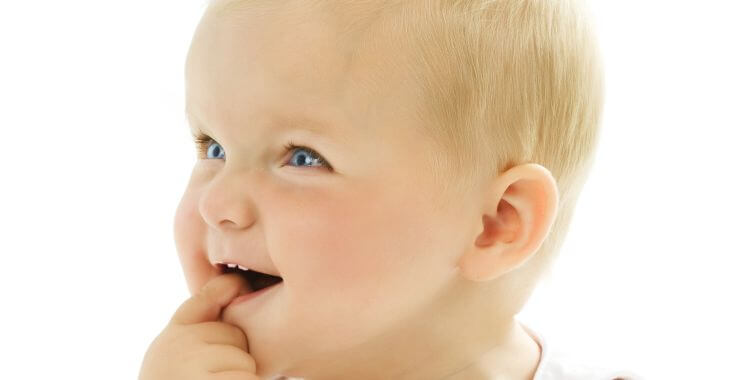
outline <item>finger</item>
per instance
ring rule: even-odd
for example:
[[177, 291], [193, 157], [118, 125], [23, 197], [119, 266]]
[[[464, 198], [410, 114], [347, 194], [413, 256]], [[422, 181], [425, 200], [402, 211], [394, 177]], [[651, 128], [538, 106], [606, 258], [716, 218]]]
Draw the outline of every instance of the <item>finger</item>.
[[182, 324], [190, 324], [208, 321], [214, 321], [218, 319], [222, 308], [230, 303], [240, 292], [243, 287], [248, 285], [243, 277], [232, 273], [217, 276], [204, 285], [202, 289], [183, 303], [177, 310], [171, 319], [171, 323]]
[[256, 365], [254, 359], [250, 355], [239, 348], [230, 345], [210, 344], [205, 347], [201, 356], [202, 366], [212, 373], [227, 371], [240, 371], [255, 374], [256, 370]]
[[248, 352], [247, 338], [243, 330], [233, 325], [227, 323], [216, 321], [211, 322], [205, 322], [184, 327], [190, 331], [198, 341], [202, 341], [211, 344], [221, 344], [234, 346]]

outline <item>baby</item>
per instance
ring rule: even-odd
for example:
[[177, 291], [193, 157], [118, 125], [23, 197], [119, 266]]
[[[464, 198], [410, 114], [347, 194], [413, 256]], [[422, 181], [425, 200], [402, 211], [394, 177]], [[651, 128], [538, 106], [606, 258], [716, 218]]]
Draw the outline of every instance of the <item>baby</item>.
[[191, 298], [184, 302], [148, 349], [141, 367], [140, 379], [263, 379], [299, 377], [309, 380], [356, 379], [532, 379], [551, 371], [538, 337], [514, 319], [558, 253], [596, 149], [603, 102], [602, 70], [596, 43], [581, 4], [570, 0], [276, 0], [212, 0], [194, 34], [186, 64], [186, 112], [200, 154], [175, 216], [175, 241]]

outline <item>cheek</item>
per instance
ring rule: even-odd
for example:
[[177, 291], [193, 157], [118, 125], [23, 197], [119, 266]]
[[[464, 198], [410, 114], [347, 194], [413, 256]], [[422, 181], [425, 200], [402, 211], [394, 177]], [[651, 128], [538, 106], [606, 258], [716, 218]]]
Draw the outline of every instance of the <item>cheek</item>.
[[297, 327], [290, 333], [293, 341], [309, 342], [313, 336], [317, 337], [317, 348], [324, 350], [339, 350], [344, 345], [357, 345], [382, 332], [422, 306], [434, 293], [438, 283], [438, 270], [443, 270], [443, 263], [437, 262], [434, 241], [438, 238], [430, 224], [434, 224], [435, 215], [431, 214], [427, 203], [406, 191], [380, 184], [381, 191], [375, 186], [351, 186], [346, 191], [317, 194], [308, 193], [307, 197], [281, 193], [278, 202], [267, 201], [266, 205], [275, 205], [267, 216], [266, 226], [268, 245], [275, 264], [284, 276], [287, 286], [284, 315], [290, 325]]
[[307, 292], [306, 297], [317, 297], [334, 301], [331, 307], [346, 302], [360, 305], [380, 300], [390, 291], [397, 288], [396, 283], [402, 280], [402, 273], [411, 270], [412, 263], [418, 263], [415, 255], [423, 254], [418, 224], [426, 220], [408, 197], [399, 197], [394, 193], [378, 194], [376, 189], [361, 188], [356, 192], [319, 194], [311, 195], [295, 204], [288, 197], [284, 197], [277, 203], [279, 219], [267, 231], [277, 231], [278, 235], [271, 238], [272, 252], [279, 254], [277, 265], [291, 283], [293, 292]]
[[202, 239], [205, 233], [205, 224], [198, 211], [198, 197], [192, 189], [188, 188], [178, 204], [174, 219], [174, 238], [179, 260], [183, 270], [188, 287], [191, 293], [197, 292], [204, 284], [210, 276], [210, 271], [213, 267], [209, 265], [206, 257]]

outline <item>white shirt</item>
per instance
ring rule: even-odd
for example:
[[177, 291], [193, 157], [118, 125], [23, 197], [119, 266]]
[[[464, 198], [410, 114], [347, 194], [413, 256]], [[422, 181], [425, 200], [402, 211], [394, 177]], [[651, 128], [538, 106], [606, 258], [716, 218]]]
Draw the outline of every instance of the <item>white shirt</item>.
[[544, 337], [539, 334], [521, 322], [519, 322], [525, 330], [541, 347], [541, 357], [533, 380], [643, 380], [640, 376], [632, 372], [625, 370], [618, 371], [578, 362], [566, 354], [555, 349], [545, 341]]

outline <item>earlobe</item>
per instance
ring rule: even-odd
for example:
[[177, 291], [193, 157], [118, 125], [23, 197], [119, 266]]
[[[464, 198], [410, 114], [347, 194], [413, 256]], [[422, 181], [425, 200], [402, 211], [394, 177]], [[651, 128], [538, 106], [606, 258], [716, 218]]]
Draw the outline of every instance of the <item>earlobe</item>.
[[547, 236], [557, 215], [558, 189], [552, 174], [542, 166], [535, 164], [524, 164], [512, 168], [496, 178], [490, 187], [491, 191], [487, 197], [479, 227], [480, 231], [473, 244], [461, 257], [459, 263], [460, 272], [465, 277], [474, 281], [489, 281], [519, 267], [533, 256]]

